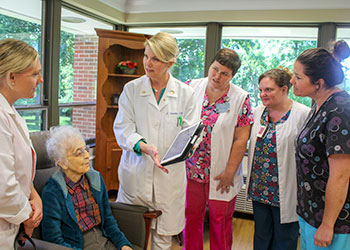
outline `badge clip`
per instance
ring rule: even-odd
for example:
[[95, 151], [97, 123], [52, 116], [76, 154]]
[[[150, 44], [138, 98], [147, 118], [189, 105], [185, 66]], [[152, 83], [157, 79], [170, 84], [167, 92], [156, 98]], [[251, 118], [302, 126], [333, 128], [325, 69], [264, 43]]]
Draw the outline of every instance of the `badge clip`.
[[260, 138], [264, 138], [265, 135], [267, 130], [267, 126], [262, 125], [259, 130], [257, 134], [257, 137]]

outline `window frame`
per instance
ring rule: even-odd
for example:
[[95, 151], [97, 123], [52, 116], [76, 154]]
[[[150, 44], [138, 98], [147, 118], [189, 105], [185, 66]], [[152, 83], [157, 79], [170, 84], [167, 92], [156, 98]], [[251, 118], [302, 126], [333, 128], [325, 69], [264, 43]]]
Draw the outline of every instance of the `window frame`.
[[62, 0], [42, 0], [42, 17], [41, 21], [42, 33], [41, 59], [42, 63], [44, 80], [40, 92], [40, 104], [36, 104], [25, 106], [16, 106], [17, 111], [38, 110], [43, 110], [42, 129], [44, 130], [59, 124], [59, 109], [66, 107], [79, 107], [96, 105], [96, 102], [90, 103], [74, 103], [59, 104], [58, 100], [59, 58], [60, 34], [61, 8], [64, 7], [106, 23], [113, 25], [115, 30], [122, 30], [126, 31], [130, 28], [135, 27], [152, 27], [203, 26], [207, 27], [204, 76], [207, 76], [207, 72], [214, 55], [221, 45], [221, 36], [222, 28], [226, 26], [244, 26], [299, 27], [319, 27], [317, 47], [327, 44], [332, 40], [336, 40], [336, 29], [339, 27], [350, 27], [350, 23], [287, 23], [255, 22], [247, 23], [227, 22], [169, 23], [145, 23], [136, 25], [132, 24], [128, 25], [115, 23], [102, 16], [96, 15], [67, 3]]
[[96, 106], [96, 101], [90, 102], [81, 102], [59, 103], [58, 99], [59, 97], [59, 62], [60, 56], [59, 52], [60, 44], [61, 20], [61, 12], [63, 7], [102, 22], [107, 23], [115, 28], [116, 30], [117, 24], [111, 22], [107, 19], [71, 5], [60, 0], [42, 0], [41, 37], [41, 55], [42, 73], [44, 81], [41, 85], [40, 92], [40, 104], [20, 105], [16, 105], [16, 110], [21, 111], [32, 111], [42, 110], [42, 119], [41, 130], [46, 130], [51, 127], [59, 125], [59, 116], [61, 108], [73, 107], [87, 107]]

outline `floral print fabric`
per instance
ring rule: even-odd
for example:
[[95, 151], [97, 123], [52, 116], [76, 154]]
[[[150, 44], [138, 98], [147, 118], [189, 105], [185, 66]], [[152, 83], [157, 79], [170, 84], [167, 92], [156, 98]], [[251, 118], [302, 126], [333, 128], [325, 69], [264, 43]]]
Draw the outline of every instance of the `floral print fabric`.
[[[202, 121], [204, 125], [203, 139], [191, 158], [186, 161], [187, 177], [198, 182], [203, 183], [208, 183], [210, 178], [211, 147], [211, 134], [217, 120], [219, 116], [219, 112], [217, 106], [222, 104], [225, 105], [225, 103], [229, 104], [230, 99], [227, 95], [228, 92], [212, 104], [209, 104], [207, 93], [205, 94], [202, 107], [201, 116]], [[253, 120], [249, 96], [248, 96], [244, 102], [241, 109], [236, 125], [232, 124], [232, 126], [241, 127], [252, 124]]]
[[276, 123], [269, 121], [268, 108], [265, 108], [260, 120], [260, 124], [266, 127], [266, 131], [263, 138], [257, 138], [254, 155], [248, 191], [248, 195], [253, 201], [257, 201], [266, 204], [279, 207], [279, 195], [278, 172], [277, 152], [276, 141], [276, 125], [283, 123], [287, 120], [290, 114], [290, 110], [278, 121]]
[[[350, 95], [344, 91], [333, 94], [326, 100], [316, 113], [316, 105], [314, 105], [297, 139], [297, 147], [296, 152], [297, 168], [298, 196], [297, 213], [309, 224], [314, 227], [319, 227], [322, 221], [325, 205], [325, 191], [329, 176], [329, 169], [328, 156], [335, 154], [350, 154]], [[334, 233], [341, 234], [350, 234], [350, 185], [347, 187], [348, 191], [345, 203], [336, 221]]]

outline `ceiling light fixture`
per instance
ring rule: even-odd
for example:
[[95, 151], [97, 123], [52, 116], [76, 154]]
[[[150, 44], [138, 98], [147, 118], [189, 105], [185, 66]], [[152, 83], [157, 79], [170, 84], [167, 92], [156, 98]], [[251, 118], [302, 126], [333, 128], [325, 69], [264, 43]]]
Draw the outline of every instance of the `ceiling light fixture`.
[[177, 29], [162, 29], [159, 31], [164, 32], [171, 34], [180, 34], [185, 33], [181, 30]]
[[62, 21], [70, 23], [82, 23], [86, 22], [86, 20], [82, 18], [78, 17], [68, 16], [64, 16], [66, 17], [62, 17]]

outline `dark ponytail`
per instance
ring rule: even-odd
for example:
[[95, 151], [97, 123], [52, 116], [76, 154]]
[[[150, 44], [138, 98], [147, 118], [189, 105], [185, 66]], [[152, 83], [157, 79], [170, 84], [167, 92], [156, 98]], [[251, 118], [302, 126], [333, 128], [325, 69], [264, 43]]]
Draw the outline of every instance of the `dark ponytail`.
[[350, 55], [350, 49], [347, 43], [343, 40], [338, 40], [340, 41], [335, 41], [331, 43], [331, 47], [330, 49], [334, 57], [340, 62], [349, 57]]

